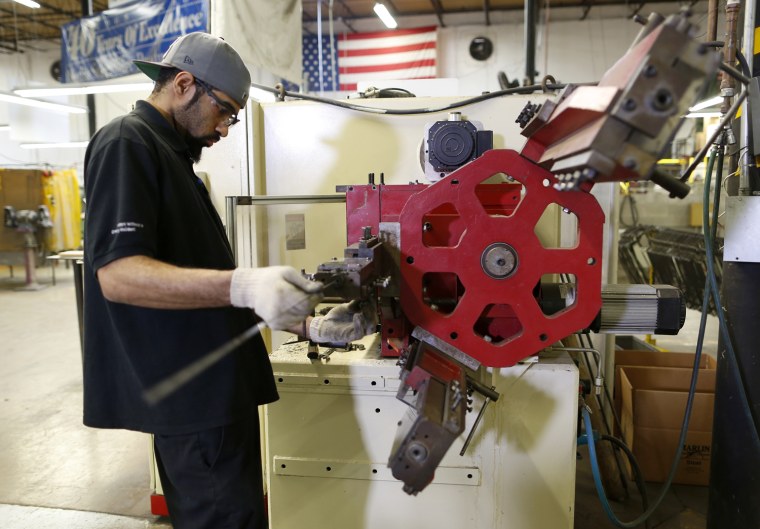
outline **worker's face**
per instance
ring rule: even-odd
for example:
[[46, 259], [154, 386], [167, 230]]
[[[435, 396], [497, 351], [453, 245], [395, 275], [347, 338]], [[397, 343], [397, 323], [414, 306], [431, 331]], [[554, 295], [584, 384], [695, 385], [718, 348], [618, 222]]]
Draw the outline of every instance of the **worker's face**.
[[203, 147], [209, 147], [227, 135], [229, 128], [237, 122], [237, 114], [239, 107], [223, 93], [215, 90], [209, 86], [196, 80], [194, 93], [190, 101], [183, 105], [174, 117], [181, 123], [186, 132], [185, 138], [189, 148], [191, 157], [194, 162], [199, 162]]

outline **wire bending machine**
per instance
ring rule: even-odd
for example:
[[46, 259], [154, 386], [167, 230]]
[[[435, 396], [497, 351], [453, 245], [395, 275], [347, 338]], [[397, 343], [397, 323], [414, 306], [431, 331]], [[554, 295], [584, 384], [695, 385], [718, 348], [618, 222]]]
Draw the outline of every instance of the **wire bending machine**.
[[[271, 516], [277, 527], [319, 526], [308, 513], [325, 512], [324, 494], [308, 494], [326, 486], [334, 497], [325, 527], [449, 526], [502, 527], [571, 527], [572, 523], [578, 372], [568, 357], [547, 351], [567, 336], [583, 330], [632, 334], [653, 333], [676, 334], [683, 324], [686, 311], [678, 289], [660, 285], [602, 285], [603, 211], [590, 191], [595, 183], [649, 179], [681, 198], [689, 191], [687, 185], [656, 171], [656, 162], [667, 148], [689, 106], [702, 94], [719, 67], [720, 55], [694, 41], [694, 28], [683, 13], [668, 18], [652, 15], [626, 54], [593, 86], [567, 85], [556, 98], [526, 105], [515, 117], [526, 140], [521, 150], [494, 148], [491, 132], [455, 113], [426, 127], [419, 160], [430, 183], [387, 184], [382, 180], [345, 186], [347, 242], [343, 258], [321, 263], [311, 277], [330, 284], [325, 296], [332, 301], [357, 299], [376, 307], [381, 331], [350, 352], [306, 359], [300, 344], [285, 344], [272, 358], [284, 403], [269, 407], [266, 414]], [[552, 214], [573, 226], [569, 240], [541, 237], [540, 220]]]

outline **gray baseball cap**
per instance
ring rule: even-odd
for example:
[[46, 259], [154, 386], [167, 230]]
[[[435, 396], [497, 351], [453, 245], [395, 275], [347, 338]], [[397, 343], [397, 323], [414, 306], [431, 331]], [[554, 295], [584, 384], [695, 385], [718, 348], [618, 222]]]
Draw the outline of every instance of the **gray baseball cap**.
[[161, 68], [167, 68], [174, 67], [188, 72], [200, 80], [227, 94], [241, 107], [245, 107], [251, 84], [250, 74], [238, 53], [227, 43], [222, 39], [203, 32], [193, 32], [180, 37], [173, 42], [162, 58], [161, 62], [156, 62], [137, 60], [133, 61], [139, 69], [154, 81], [158, 78]]

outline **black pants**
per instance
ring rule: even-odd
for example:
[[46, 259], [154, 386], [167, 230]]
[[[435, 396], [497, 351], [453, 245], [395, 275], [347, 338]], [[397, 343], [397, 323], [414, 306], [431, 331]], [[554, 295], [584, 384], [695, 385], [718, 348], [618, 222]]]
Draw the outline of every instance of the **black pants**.
[[174, 529], [266, 529], [267, 523], [263, 492], [258, 414], [254, 407], [248, 420], [196, 433], [181, 435], [154, 435], [154, 443], [159, 474], [169, 513]]

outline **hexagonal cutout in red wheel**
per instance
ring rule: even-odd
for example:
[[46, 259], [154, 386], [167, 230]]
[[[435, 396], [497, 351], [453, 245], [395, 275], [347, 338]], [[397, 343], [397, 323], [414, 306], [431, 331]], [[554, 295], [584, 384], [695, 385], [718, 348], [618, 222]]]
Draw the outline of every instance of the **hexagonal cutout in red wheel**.
[[422, 291], [423, 293], [423, 302], [432, 309], [443, 314], [451, 314], [456, 308], [465, 290], [457, 274], [448, 272], [430, 272], [424, 274], [422, 279], [423, 283]]
[[549, 203], [544, 210], [541, 216], [535, 226], [534, 231], [544, 249], [569, 249], [577, 247], [579, 239], [579, 232], [578, 218], [573, 212], [568, 209], [563, 207], [556, 203]]
[[510, 304], [489, 304], [483, 310], [473, 326], [474, 333], [488, 343], [495, 345], [501, 344], [520, 335], [523, 330], [523, 326]]
[[497, 173], [481, 181], [475, 188], [475, 193], [478, 201], [488, 216], [495, 217], [511, 217], [524, 199], [526, 195], [526, 188], [518, 181], [506, 174], [502, 173]]
[[455, 206], [451, 203], [444, 203], [423, 215], [422, 238], [423, 244], [427, 247], [456, 247], [459, 243], [466, 229], [464, 222]]
[[576, 301], [577, 277], [573, 274], [564, 273], [566, 274], [546, 274], [542, 276], [540, 281], [534, 291], [534, 296], [542, 312], [547, 316], [553, 316], [570, 309], [575, 305]]

